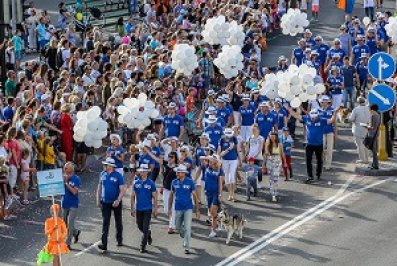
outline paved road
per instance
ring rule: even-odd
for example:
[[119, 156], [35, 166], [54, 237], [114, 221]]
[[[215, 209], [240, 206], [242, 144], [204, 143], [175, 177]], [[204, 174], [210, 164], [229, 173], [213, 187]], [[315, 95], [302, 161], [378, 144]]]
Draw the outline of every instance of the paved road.
[[[238, 199], [242, 200], [232, 206], [224, 204], [234, 212], [243, 213], [248, 221], [243, 240], [233, 239], [229, 246], [225, 245], [225, 232], [220, 232], [218, 239], [208, 240], [209, 229], [202, 219], [193, 223], [192, 255], [187, 256], [182, 253], [181, 240], [177, 235], [167, 235], [166, 217], [162, 213], [158, 220], [154, 220], [152, 228], [154, 239], [153, 247], [149, 247], [150, 254], [139, 255], [139, 233], [132, 217], [129, 216], [129, 202], [128, 195], [124, 201], [124, 237], [126, 246], [119, 249], [115, 247], [114, 232], [112, 227], [110, 233], [109, 254], [100, 256], [95, 246], [100, 236], [101, 215], [95, 204], [95, 188], [98, 180], [97, 174], [83, 173], [82, 178], [81, 203], [80, 214], [77, 224], [82, 231], [81, 242], [73, 246], [75, 250], [63, 258], [64, 265], [214, 265], [218, 263], [259, 239], [273, 239], [272, 246], [267, 246], [238, 263], [242, 265], [262, 265], [269, 261], [268, 265], [298, 264], [303, 265], [328, 263], [334, 265], [350, 265], [369, 237], [378, 248], [371, 253], [383, 258], [384, 265], [389, 265], [387, 255], [394, 243], [393, 233], [380, 233], [381, 229], [396, 226], [391, 224], [395, 219], [392, 214], [395, 184], [388, 181], [376, 187], [351, 195], [342, 201], [334, 202], [350, 192], [376, 182], [376, 178], [371, 179], [354, 176], [353, 171], [356, 157], [349, 129], [341, 129], [341, 135], [336, 145], [334, 170], [324, 174], [324, 180], [314, 185], [306, 185], [302, 183], [305, 178], [304, 154], [301, 145], [297, 145], [294, 155], [295, 182], [280, 182], [281, 200], [276, 204], [270, 202], [268, 190], [262, 190], [257, 201], [245, 202], [240, 190]], [[43, 235], [43, 222], [48, 215], [49, 201], [43, 200], [23, 210], [17, 208], [18, 220], [0, 224], [0, 260], [3, 265], [34, 265], [35, 256], [45, 242]], [[334, 8], [332, 1], [326, 1], [322, 7], [323, 21], [315, 25], [311, 30], [331, 40], [336, 31], [335, 27], [340, 24], [343, 14]], [[282, 37], [272, 41], [265, 57], [266, 62], [274, 62], [280, 54], [289, 55], [292, 47], [296, 42], [296, 38]], [[303, 227], [288, 232], [284, 229], [301, 223]], [[93, 168], [100, 170], [99, 161], [93, 158]], [[379, 206], [377, 202], [382, 202], [383, 209], [378, 208], [374, 214], [371, 209]], [[320, 216], [312, 216], [319, 209], [324, 210]], [[363, 255], [357, 261], [367, 264]], [[385, 240], [385, 246], [381, 246], [382, 235]], [[254, 248], [259, 246], [263, 242], [257, 242]], [[332, 181], [332, 185], [328, 185], [328, 181]], [[311, 215], [313, 219], [307, 220]]]

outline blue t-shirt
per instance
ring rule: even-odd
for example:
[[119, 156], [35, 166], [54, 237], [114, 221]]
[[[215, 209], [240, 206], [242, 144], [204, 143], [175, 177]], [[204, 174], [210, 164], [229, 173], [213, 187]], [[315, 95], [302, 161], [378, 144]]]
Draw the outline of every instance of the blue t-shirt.
[[370, 53], [370, 55], [372, 55], [378, 52], [379, 50], [379, 48], [377, 46], [377, 42], [376, 37], [367, 37], [367, 41], [366, 43], [369, 49]]
[[225, 122], [226, 123], [227, 123], [229, 116], [231, 113], [229, 108], [223, 107], [225, 108], [218, 108], [217, 111], [217, 116], [222, 118]]
[[116, 168], [122, 168], [123, 166], [123, 162], [117, 159], [116, 156], [121, 156], [124, 152], [123, 148], [120, 146], [119, 146], [116, 148], [115, 148], [112, 146], [111, 146], [107, 148], [107, 153], [109, 153], [111, 154], [111, 158], [115, 160]]
[[156, 186], [153, 180], [152, 180], [148, 178], [144, 181], [140, 178], [136, 180], [135, 181], [133, 185], [133, 189], [136, 195], [136, 210], [139, 211], [145, 211], [152, 210], [153, 206], [152, 201], [152, 193], [157, 191], [156, 190]]
[[279, 139], [280, 142], [283, 146], [283, 151], [286, 156], [291, 156], [292, 154], [292, 148], [294, 141], [290, 135], [289, 134], [286, 138], [284, 135], [281, 135]]
[[214, 170], [214, 169], [210, 167], [206, 167], [206, 170], [204, 174], [205, 187], [205, 191], [208, 192], [219, 192], [219, 178], [222, 176], [224, 176], [224, 173], [222, 169]]
[[102, 187], [101, 196], [101, 202], [108, 204], [112, 204], [117, 199], [120, 192], [120, 186], [121, 186], [125, 184], [123, 176], [118, 172], [114, 171], [110, 173], [103, 171], [100, 175], [100, 183]]
[[[320, 116], [324, 119], [331, 119], [334, 113], [334, 110], [330, 105], [327, 109], [323, 110], [321, 108], [320, 112]], [[324, 126], [323, 130], [323, 134], [333, 133], [334, 132], [334, 128], [332, 124], [328, 124], [328, 123]]]
[[234, 136], [227, 141], [223, 138], [220, 139], [219, 145], [221, 149], [221, 151], [225, 151], [226, 150], [232, 145], [234, 145], [232, 149], [222, 157], [222, 159], [227, 160], [237, 160], [238, 155], [237, 154], [237, 140]]
[[182, 117], [176, 114], [175, 115], [174, 117], [170, 117], [169, 115], [166, 115], [163, 122], [165, 130], [165, 136], [168, 137], [173, 137], [171, 136], [179, 137], [180, 133], [180, 127], [184, 125], [184, 121]]
[[305, 56], [304, 51], [305, 50], [303, 50], [299, 47], [293, 49], [293, 54], [296, 60], [295, 61], [296, 65], [299, 66], [302, 64], [302, 61]]
[[307, 142], [308, 145], [319, 146], [323, 145], [323, 128], [325, 125], [326, 123], [327, 122], [320, 117], [315, 121], [312, 121], [310, 117], [311, 116], [306, 115], [302, 118], [304, 124], [306, 128]]
[[[61, 204], [62, 208], [78, 208], [79, 206], [79, 193], [78, 193], [75, 195], [71, 192], [70, 191], [65, 184], [65, 193], [62, 197]], [[80, 188], [81, 184], [80, 178], [76, 175], [72, 175], [67, 182], [71, 187], [78, 189]]]
[[195, 185], [193, 180], [189, 178], [185, 178], [183, 179], [185, 180], [181, 181], [179, 179], [175, 179], [172, 181], [171, 188], [174, 193], [175, 203], [175, 210], [178, 211], [183, 211], [191, 209], [193, 209], [192, 196], [192, 192], [195, 191]]
[[349, 65], [349, 66], [346, 67], [344, 66], [341, 67], [341, 72], [343, 76], [344, 82], [344, 86], [347, 87], [353, 87], [354, 85], [354, 75], [356, 72], [356, 70], [354, 66]]
[[155, 162], [151, 156], [147, 153], [141, 153], [139, 154], [139, 158], [138, 160], [139, 166], [143, 164], [147, 164], [150, 168], [150, 166], [154, 166], [155, 164]]
[[318, 58], [320, 62], [321, 65], [325, 64], [326, 59], [327, 57], [327, 53], [329, 49], [330, 49], [328, 45], [324, 44], [319, 44], [321, 45], [316, 45], [314, 46], [314, 50], [318, 50], [317, 51], [319, 54]]
[[276, 120], [273, 114], [269, 113], [266, 115], [262, 112], [261, 112], [257, 114], [255, 118], [255, 121], [258, 125], [260, 133], [261, 136], [266, 140], [269, 134], [272, 130], [273, 128], [276, 124]]
[[197, 167], [201, 166], [202, 163], [201, 162], [200, 158], [201, 156], [205, 156], [206, 154], [205, 149], [202, 147], [198, 147], [196, 151], [196, 156], [195, 160], [196, 162], [196, 166], [199, 166]]
[[281, 109], [277, 111], [272, 109], [271, 114], [274, 116], [275, 120], [276, 125], [277, 123], [278, 129], [281, 129], [286, 126], [284, 122], [285, 122], [285, 118], [286, 116], [287, 118], [288, 114], [284, 109]]
[[364, 44], [360, 46], [358, 45], [356, 45], [352, 47], [352, 53], [354, 56], [354, 62], [352, 63], [356, 64], [361, 61], [360, 60], [361, 54], [365, 53], [369, 55], [370, 53], [369, 47], [366, 45]]
[[243, 106], [240, 106], [239, 111], [241, 115], [241, 121], [242, 119], [241, 125], [244, 126], [252, 126], [254, 123], [254, 115], [255, 111], [254, 106], [253, 106], [249, 104], [247, 107]]
[[256, 180], [258, 176], [259, 172], [259, 169], [258, 165], [255, 164], [251, 166], [251, 165], [247, 163], [248, 164], [244, 164], [243, 169], [246, 174], [246, 178], [248, 179], [252, 179]]
[[213, 146], [217, 147], [221, 138], [223, 130], [219, 125], [214, 125], [216, 126], [210, 126], [205, 128], [205, 132], [208, 133], [210, 140], [210, 144], [215, 145]]
[[342, 64], [343, 63], [343, 59], [346, 55], [346, 52], [341, 48], [335, 49], [337, 48], [330, 48], [328, 51], [328, 58], [332, 58], [334, 54], [339, 54], [339, 60]]
[[[153, 147], [151, 152], [157, 157], [159, 157], [164, 153], [162, 149], [160, 147], [156, 146], [154, 147]], [[152, 158], [154, 164], [154, 168], [160, 168], [160, 164]]]
[[186, 157], [183, 162], [184, 164], [188, 164], [191, 166], [187, 168], [188, 173], [186, 174], [186, 178], [192, 178], [191, 175], [193, 165], [193, 161], [190, 157]]
[[356, 71], [359, 76], [359, 79], [362, 80], [367, 80], [368, 78], [368, 63], [364, 63], [360, 61], [356, 65]]
[[331, 92], [334, 96], [336, 94], [340, 94], [342, 93], [342, 89], [339, 87], [343, 85], [343, 77], [338, 75], [339, 76], [332, 76], [328, 77], [328, 82], [331, 88]]
[[3, 110], [3, 115], [6, 120], [6, 121], [11, 122], [13, 120], [14, 112], [11, 106], [6, 106]]

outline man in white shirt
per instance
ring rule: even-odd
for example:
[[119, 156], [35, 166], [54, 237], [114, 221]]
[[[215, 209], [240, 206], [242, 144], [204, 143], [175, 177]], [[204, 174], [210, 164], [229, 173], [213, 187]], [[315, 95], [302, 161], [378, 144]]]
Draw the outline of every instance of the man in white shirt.
[[357, 100], [360, 105], [354, 108], [349, 119], [353, 123], [352, 128], [352, 132], [355, 139], [355, 144], [356, 144], [359, 157], [359, 160], [355, 161], [358, 163], [368, 163], [368, 149], [364, 146], [363, 141], [367, 134], [368, 130], [366, 125], [369, 125], [371, 115], [368, 107], [366, 104], [365, 98], [359, 96]]

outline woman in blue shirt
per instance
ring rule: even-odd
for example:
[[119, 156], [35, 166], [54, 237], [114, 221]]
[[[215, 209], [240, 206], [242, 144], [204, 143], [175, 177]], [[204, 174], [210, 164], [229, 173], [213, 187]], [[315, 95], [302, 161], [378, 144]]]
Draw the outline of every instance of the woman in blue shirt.
[[239, 111], [241, 119], [240, 123], [241, 127], [240, 135], [245, 143], [246, 142], [247, 142], [252, 134], [252, 126], [254, 123], [255, 111], [254, 106], [250, 104], [250, 99], [249, 95], [244, 95], [242, 99], [243, 100], [243, 104], [244, 105], [240, 106]]
[[343, 96], [342, 91], [344, 87], [343, 76], [339, 73], [339, 69], [335, 66], [331, 68], [331, 75], [329, 76], [327, 81], [332, 98], [332, 107], [336, 110], [340, 108], [342, 102]]
[[225, 136], [220, 139], [218, 147], [218, 152], [222, 160], [222, 167], [225, 174], [225, 183], [227, 187], [228, 191], [228, 200], [236, 201], [235, 200], [234, 194], [236, 182], [236, 173], [238, 164], [238, 160], [237, 145], [238, 147], [237, 139], [233, 135], [235, 134], [231, 128], [225, 128]]
[[115, 160], [116, 167], [116, 171], [120, 173], [122, 175], [124, 174], [123, 167], [123, 163], [125, 159], [125, 153], [121, 145], [122, 143], [121, 137], [117, 134], [111, 134], [110, 137], [111, 142], [111, 146], [109, 146], [106, 152], [106, 156], [111, 158]]

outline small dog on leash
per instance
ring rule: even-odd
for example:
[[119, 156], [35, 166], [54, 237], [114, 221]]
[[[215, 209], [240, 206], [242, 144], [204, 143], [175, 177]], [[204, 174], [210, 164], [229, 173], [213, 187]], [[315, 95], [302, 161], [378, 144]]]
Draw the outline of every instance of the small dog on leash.
[[349, 119], [351, 112], [352, 111], [348, 108], [344, 108], [342, 107], [338, 109], [337, 114], [337, 121], [338, 125], [344, 127], [348, 127], [350, 126]]
[[223, 227], [227, 231], [227, 235], [226, 244], [229, 244], [230, 240], [234, 233], [235, 232], [237, 232], [240, 239], [243, 237], [243, 230], [247, 223], [242, 214], [236, 214], [232, 215], [228, 213], [229, 212], [225, 210], [221, 210], [218, 214], [218, 219], [221, 228]]

